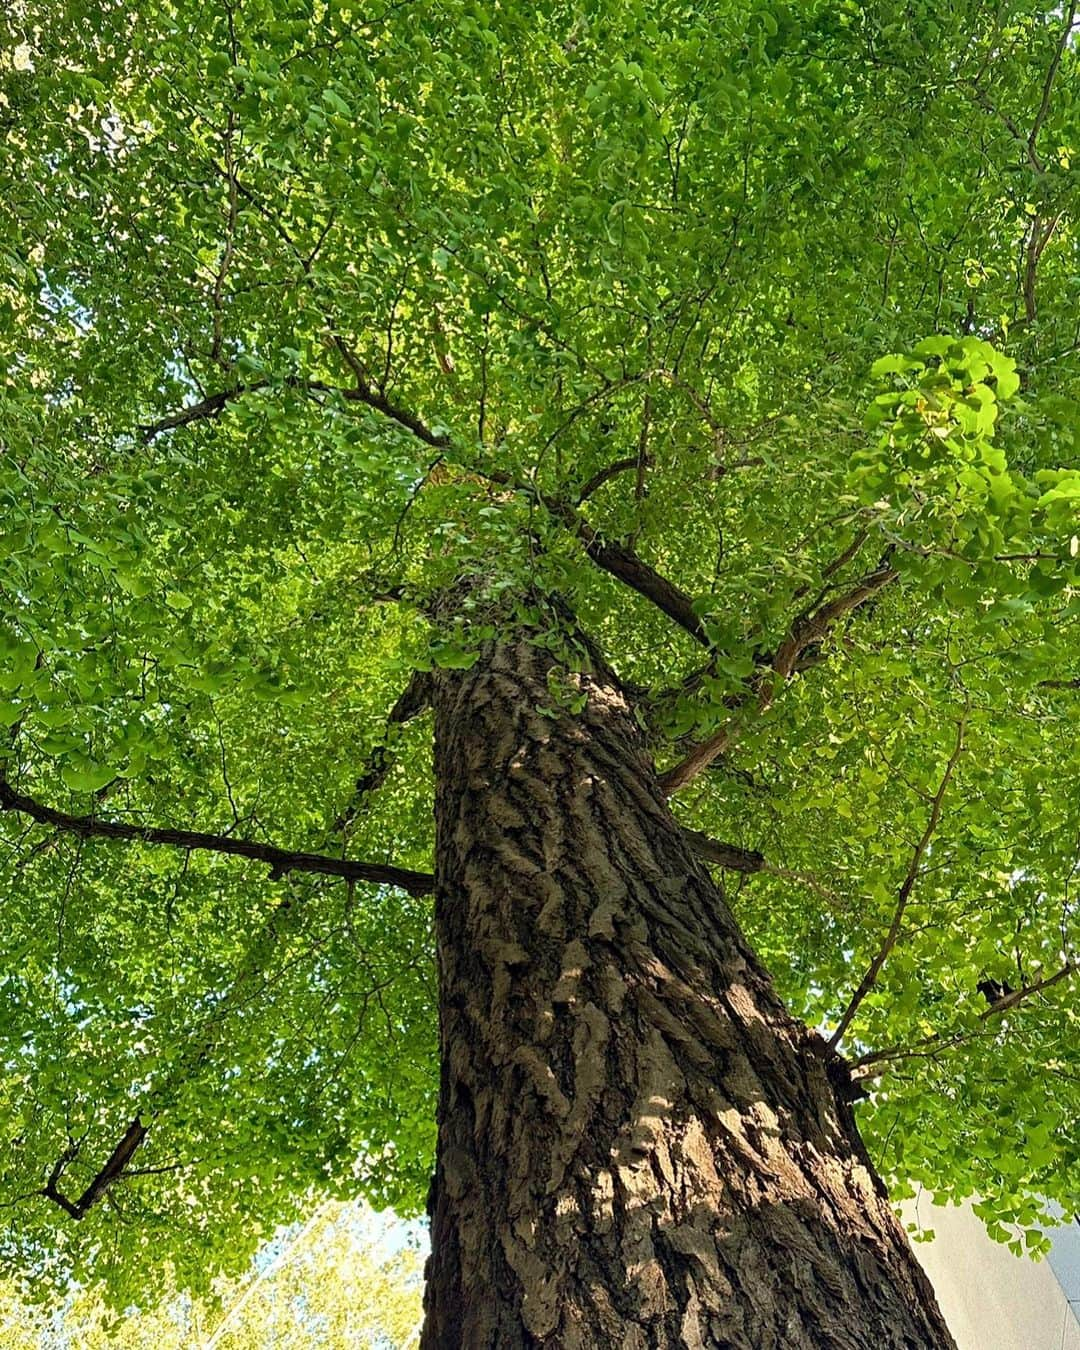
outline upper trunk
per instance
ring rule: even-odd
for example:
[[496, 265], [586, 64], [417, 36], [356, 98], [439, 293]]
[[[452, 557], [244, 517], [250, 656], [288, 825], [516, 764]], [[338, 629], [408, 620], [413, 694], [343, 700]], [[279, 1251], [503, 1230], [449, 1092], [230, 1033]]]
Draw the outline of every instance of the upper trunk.
[[442, 672], [436, 686], [437, 905], [442, 1071], [437, 1168], [432, 1191], [425, 1350], [490, 1347], [736, 1347], [740, 1350], [952, 1347], [933, 1296], [858, 1139], [848, 1105], [832, 1086], [822, 1039], [786, 1014], [711, 878], [691, 854], [661, 794], [633, 714], [615, 681], [601, 671], [580, 680], [588, 702], [580, 714], [550, 708], [550, 656], [525, 640], [488, 647], [470, 672]]

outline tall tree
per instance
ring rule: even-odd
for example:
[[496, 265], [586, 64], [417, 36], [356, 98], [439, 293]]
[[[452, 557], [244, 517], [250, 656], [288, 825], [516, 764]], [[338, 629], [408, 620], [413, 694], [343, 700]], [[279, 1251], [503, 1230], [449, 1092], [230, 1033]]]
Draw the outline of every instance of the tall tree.
[[993, 1234], [1041, 1250], [1044, 1205], [1076, 1206], [1080, 1170], [1074, 975], [1080, 750], [1067, 732], [1076, 703], [1080, 470], [1074, 206], [1080, 95], [1073, 5], [676, 3], [293, 0], [18, 0], [2, 17], [0, 643], [4, 1260], [47, 1286], [100, 1278], [121, 1306], [175, 1277], [196, 1293], [319, 1190], [418, 1208], [436, 1155], [425, 1346], [946, 1346], [952, 1343], [885, 1195], [915, 1183], [978, 1202]]

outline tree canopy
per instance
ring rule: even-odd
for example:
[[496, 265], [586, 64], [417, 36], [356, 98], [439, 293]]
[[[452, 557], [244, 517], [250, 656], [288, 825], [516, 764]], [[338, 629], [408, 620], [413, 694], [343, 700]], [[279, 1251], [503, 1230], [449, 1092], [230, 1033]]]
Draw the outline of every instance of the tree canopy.
[[[866, 1093], [857, 1119], [886, 1178], [979, 1202], [994, 1235], [1018, 1223], [1036, 1250], [1045, 1201], [1075, 1208], [1080, 1185], [1080, 1070], [1074, 1002], [1080, 854], [1080, 660], [1080, 342], [1076, 224], [1080, 91], [1072, 4], [597, 0], [486, 4], [479, 0], [15, 0], [0, 16], [0, 807], [0, 1192], [5, 1267], [56, 1285], [103, 1278], [118, 1302], [146, 1301], [169, 1278], [199, 1292], [318, 1192], [417, 1212], [430, 1174], [437, 1064], [431, 925], [432, 733], [416, 693], [426, 668], [468, 666], [491, 624], [476, 587], [525, 613], [569, 672], [599, 649], [634, 687], [677, 812], [726, 874], [732, 906], [794, 1012], [837, 1043]], [[552, 678], [552, 709], [574, 699], [573, 684]]]

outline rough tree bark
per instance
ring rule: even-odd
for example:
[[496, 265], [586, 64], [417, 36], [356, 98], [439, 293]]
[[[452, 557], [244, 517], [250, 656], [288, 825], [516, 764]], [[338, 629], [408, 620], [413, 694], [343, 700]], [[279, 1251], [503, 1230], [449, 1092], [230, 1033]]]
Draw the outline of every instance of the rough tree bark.
[[732, 1350], [893, 1350], [953, 1346], [930, 1289], [862, 1147], [838, 1075], [830, 1073], [822, 1039], [786, 1013], [713, 882], [689, 850], [665, 802], [631, 708], [613, 677], [601, 671], [580, 679], [588, 701], [582, 713], [550, 712], [549, 654], [523, 640], [488, 645], [471, 671], [442, 671], [436, 682], [437, 935], [440, 972], [442, 1078], [423, 1350], [728, 1347]]

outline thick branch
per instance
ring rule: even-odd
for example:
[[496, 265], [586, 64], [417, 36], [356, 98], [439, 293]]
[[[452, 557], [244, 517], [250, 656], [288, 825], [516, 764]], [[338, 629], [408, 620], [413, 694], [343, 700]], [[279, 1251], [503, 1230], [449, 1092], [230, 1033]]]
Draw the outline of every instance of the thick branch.
[[866, 996], [870, 993], [885, 962], [897, 943], [904, 914], [919, 873], [920, 866], [927, 847], [939, 823], [945, 793], [963, 748], [964, 732], [964, 718], [957, 723], [956, 741], [937, 790], [932, 800], [931, 809], [925, 828], [913, 851], [907, 872], [899, 889], [892, 921], [886, 936], [849, 1003], [828, 1043], [829, 1050], [835, 1050]]
[[93, 816], [76, 816], [52, 808], [16, 791], [8, 782], [0, 779], [0, 810], [15, 811], [43, 824], [87, 838], [104, 838], [166, 845], [189, 850], [201, 850], [249, 858], [271, 866], [271, 878], [276, 880], [293, 871], [308, 872], [399, 887], [414, 895], [428, 894], [434, 889], [434, 878], [428, 874], [390, 866], [373, 864], [278, 848], [265, 843], [222, 835], [171, 828], [163, 828], [100, 820]]
[[132, 1121], [102, 1168], [91, 1181], [77, 1201], [73, 1201], [58, 1189], [65, 1168], [78, 1153], [78, 1144], [71, 1144], [53, 1168], [48, 1181], [39, 1194], [49, 1199], [78, 1221], [101, 1199], [110, 1186], [124, 1174], [127, 1165], [144, 1138], [149, 1128], [137, 1115]]
[[641, 559], [633, 550], [612, 541], [606, 541], [584, 521], [569, 522], [581, 540], [587, 556], [600, 567], [647, 599], [704, 646], [709, 647], [711, 643], [700, 619], [694, 611], [692, 597]]
[[633, 456], [617, 460], [599, 470], [585, 482], [578, 492], [577, 504], [581, 505], [602, 486], [621, 473], [639, 468], [639, 454]]
[[[960, 1032], [950, 1036], [937, 1033], [909, 1045], [897, 1045], [867, 1054], [852, 1062], [851, 1067], [856, 1070], [859, 1078], [876, 1077], [884, 1069], [869, 1071], [873, 1065], [884, 1065], [901, 1059], [934, 1057], [942, 1052], [965, 1042], [982, 1033], [978, 1030]], [[1079, 967], [1077, 961], [1069, 961], [1053, 974], [1032, 984], [1023, 986], [996, 1001], [979, 1015], [978, 1022], [982, 1024], [1014, 1008], [1035, 994], [1042, 992], [1071, 977]]]
[[726, 869], [746, 873], [754, 873], [769, 869], [765, 857], [759, 851], [746, 849], [728, 843], [715, 840], [701, 832], [684, 827], [683, 834], [691, 849], [701, 857]]
[[[741, 727], [737, 717], [731, 719], [710, 737], [693, 748], [684, 759], [661, 774], [658, 780], [665, 793], [669, 796], [678, 791], [695, 778], [717, 758], [723, 754], [738, 737]], [[752, 700], [748, 698], [740, 703], [740, 711]]]
[[716, 840], [701, 832], [684, 827], [683, 834], [691, 850], [704, 859], [728, 870], [748, 874], [761, 873], [806, 886], [831, 903], [837, 902], [837, 895], [812, 875], [776, 866], [757, 850], [751, 850]]
[[810, 613], [801, 614], [794, 621], [789, 633], [777, 650], [773, 663], [773, 670], [784, 680], [794, 672], [799, 658], [807, 648], [823, 639], [836, 621], [859, 607], [899, 576], [898, 572], [886, 563], [862, 579], [850, 590]]
[[524, 484], [503, 469], [484, 470], [482, 475], [490, 481], [533, 496], [554, 517], [569, 528], [581, 542], [588, 557], [599, 566], [652, 603], [705, 647], [712, 646], [701, 620], [694, 611], [692, 597], [641, 559], [632, 549], [613, 541], [605, 540], [568, 502], [542, 491], [530, 484]]
[[152, 423], [139, 425], [139, 430], [144, 442], [149, 442], [166, 431], [198, 421], [215, 418], [220, 415], [228, 404], [246, 393], [267, 387], [267, 381], [258, 381], [250, 384], [238, 384], [228, 389], [223, 390]]

